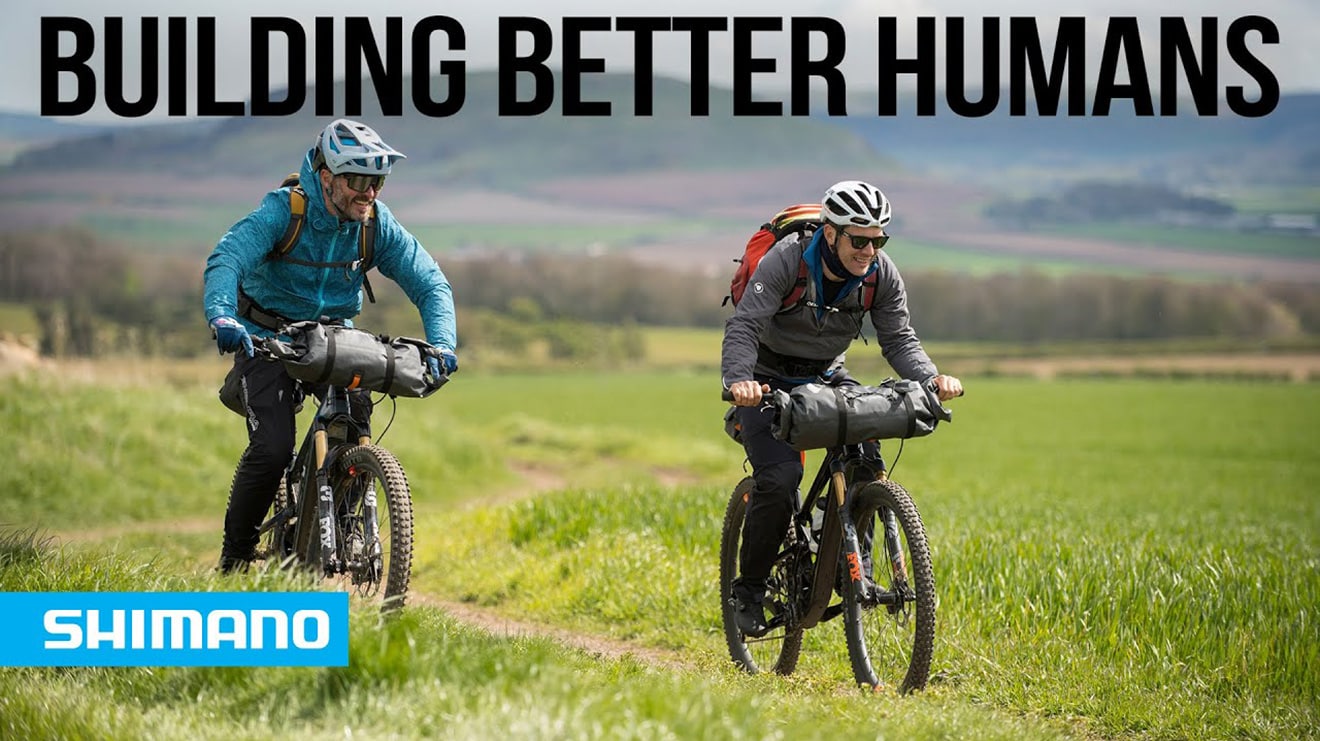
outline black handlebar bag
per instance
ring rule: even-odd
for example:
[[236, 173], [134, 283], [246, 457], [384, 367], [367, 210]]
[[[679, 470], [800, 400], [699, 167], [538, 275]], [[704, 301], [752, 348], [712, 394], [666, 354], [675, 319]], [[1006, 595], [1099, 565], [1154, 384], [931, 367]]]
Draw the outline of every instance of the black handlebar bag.
[[773, 435], [798, 450], [828, 448], [880, 439], [904, 439], [929, 435], [940, 421], [951, 422], [952, 412], [940, 404], [937, 396], [915, 381], [890, 379], [877, 386], [830, 386], [814, 383], [797, 386], [790, 391], [776, 390], [773, 397], [780, 413], [772, 426]]
[[436, 352], [431, 345], [421, 340], [403, 337], [389, 338], [355, 328], [307, 321], [291, 324], [284, 330], [289, 342], [276, 339], [267, 339], [264, 344], [283, 364], [291, 377], [316, 384], [326, 384], [351, 389], [362, 389], [384, 393], [391, 396], [422, 398], [434, 393], [447, 379], [434, 379], [428, 375], [425, 358]]

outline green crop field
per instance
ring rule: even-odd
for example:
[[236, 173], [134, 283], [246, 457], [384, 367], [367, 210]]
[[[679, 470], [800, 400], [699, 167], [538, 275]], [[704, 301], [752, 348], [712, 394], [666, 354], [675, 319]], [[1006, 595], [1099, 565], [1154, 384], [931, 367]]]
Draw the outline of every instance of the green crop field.
[[[966, 379], [969, 395], [952, 403], [955, 421], [927, 438], [883, 446], [897, 479], [913, 493], [931, 538], [939, 599], [933, 682], [912, 698], [855, 690], [838, 621], [811, 631], [794, 676], [742, 676], [729, 664], [720, 632], [716, 574], [720, 522], [729, 491], [741, 474], [742, 452], [721, 433], [717, 373], [600, 373], [464, 374], [427, 401], [402, 400], [384, 441], [406, 466], [418, 509], [413, 601], [402, 619], [383, 625], [364, 608], [353, 611], [350, 666], [343, 668], [0, 669], [0, 727], [7, 738], [437, 737], [442, 738], [1306, 738], [1320, 728], [1320, 649], [1315, 610], [1320, 601], [1320, 385], [1240, 381]], [[0, 588], [7, 590], [161, 590], [298, 589], [316, 587], [272, 570], [226, 579], [213, 574], [228, 480], [244, 441], [241, 422], [213, 400], [223, 367], [213, 374], [105, 371], [8, 378], [0, 391], [9, 460], [0, 470], [0, 510], [9, 528], [0, 539]], [[545, 636], [532, 638], [474, 626], [443, 606], [455, 603], [511, 624], [544, 626]], [[575, 648], [551, 636], [572, 635], [636, 650], [630, 657]], [[376, 411], [380, 430], [392, 411], [387, 401]]]

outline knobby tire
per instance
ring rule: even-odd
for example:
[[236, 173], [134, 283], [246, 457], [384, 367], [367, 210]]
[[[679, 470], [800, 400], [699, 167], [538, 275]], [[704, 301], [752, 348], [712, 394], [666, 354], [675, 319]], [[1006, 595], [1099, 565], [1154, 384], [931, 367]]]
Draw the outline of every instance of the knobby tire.
[[[383, 612], [396, 611], [404, 606], [410, 581], [413, 546], [413, 515], [409, 485], [404, 470], [392, 453], [376, 445], [360, 445], [345, 451], [335, 465], [331, 485], [337, 509], [350, 505], [349, 518], [336, 517], [337, 537], [341, 558], [348, 557], [352, 533], [345, 525], [354, 521], [352, 515], [361, 516], [366, 499], [361, 493], [363, 485], [374, 486], [382, 563], [380, 570], [361, 571], [347, 575], [358, 593], [372, 599], [379, 596]], [[350, 496], [353, 491], [359, 492], [358, 496]]]
[[[730, 499], [723, 522], [720, 557], [720, 591], [722, 623], [731, 658], [738, 667], [752, 675], [767, 670], [782, 675], [790, 675], [796, 668], [802, 645], [803, 631], [801, 627], [786, 631], [784, 627], [777, 627], [761, 638], [750, 638], [743, 635], [736, 626], [732, 596], [732, 583], [738, 575], [740, 546], [748, 498], [751, 494], [753, 479], [747, 476], [736, 486]], [[777, 600], [782, 604], [789, 598], [782, 561], [772, 570], [771, 585], [766, 594], [767, 605]]]
[[[898, 692], [904, 694], [923, 689], [929, 676], [935, 630], [935, 587], [930, 554], [923, 523], [910, 495], [896, 482], [886, 480], [868, 483], [852, 499], [851, 516], [859, 530], [866, 523], [874, 523], [872, 558], [875, 585], [886, 591], [905, 590], [910, 597], [896, 610], [885, 604], [861, 605], [851, 589], [843, 589], [846, 639], [854, 675], [859, 684], [880, 688], [897, 681]], [[886, 509], [893, 512], [897, 521], [901, 551], [906, 562], [903, 573], [896, 573], [887, 554], [884, 532], [884, 513]]]

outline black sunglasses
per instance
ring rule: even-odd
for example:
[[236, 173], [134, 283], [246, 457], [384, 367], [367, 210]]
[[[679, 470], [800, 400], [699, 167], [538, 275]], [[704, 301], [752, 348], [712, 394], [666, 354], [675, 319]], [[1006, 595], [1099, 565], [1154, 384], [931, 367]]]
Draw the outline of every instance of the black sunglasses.
[[367, 191], [368, 188], [373, 188], [378, 192], [382, 189], [386, 178], [385, 176], [379, 176], [356, 174], [347, 174], [342, 176], [349, 188], [359, 193]]
[[840, 234], [848, 237], [851, 243], [851, 247], [856, 250], [860, 250], [864, 249], [869, 245], [873, 246], [878, 250], [883, 249], [890, 237], [887, 234], [871, 237], [853, 234], [840, 230]]

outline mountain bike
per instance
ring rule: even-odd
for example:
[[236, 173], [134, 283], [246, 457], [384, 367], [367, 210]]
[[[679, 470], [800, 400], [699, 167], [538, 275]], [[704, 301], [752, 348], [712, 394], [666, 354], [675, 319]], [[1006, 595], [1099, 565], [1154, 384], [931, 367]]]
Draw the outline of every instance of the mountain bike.
[[[383, 613], [403, 608], [410, 579], [413, 545], [413, 515], [409, 484], [404, 469], [392, 453], [372, 441], [370, 425], [353, 405], [362, 403], [362, 391], [355, 397], [349, 388], [333, 385], [321, 387], [306, 381], [298, 381], [305, 398], [319, 398], [320, 403], [301, 444], [284, 473], [273, 504], [271, 516], [260, 526], [258, 557], [287, 567], [299, 565], [324, 577], [341, 580], [361, 597], [380, 600]], [[280, 362], [271, 349], [258, 341], [256, 353], [271, 362]], [[435, 379], [436, 388], [448, 379]]]
[[[732, 585], [737, 576], [744, 519], [754, 480], [744, 477], [733, 489], [723, 520], [720, 557], [720, 592], [723, 628], [732, 661], [750, 674], [768, 670], [786, 676], [797, 668], [805, 631], [842, 615], [852, 672], [858, 684], [878, 689], [896, 682], [900, 694], [923, 689], [928, 681], [935, 631], [935, 582], [927, 537], [918, 509], [906, 489], [888, 478], [888, 469], [879, 454], [868, 455], [862, 444], [828, 448], [804, 500], [797, 496], [796, 511], [768, 579], [764, 604], [770, 614], [769, 632], [759, 638], [743, 635], [736, 625]], [[774, 405], [773, 397], [767, 396], [764, 403]]]

